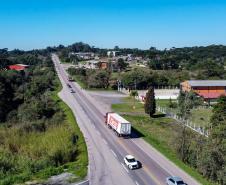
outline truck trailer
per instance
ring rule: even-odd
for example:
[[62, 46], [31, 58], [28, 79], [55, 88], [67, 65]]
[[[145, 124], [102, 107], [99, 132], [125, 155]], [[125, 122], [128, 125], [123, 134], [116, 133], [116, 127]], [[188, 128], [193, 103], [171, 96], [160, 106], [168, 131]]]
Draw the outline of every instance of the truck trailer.
[[117, 136], [121, 137], [119, 136], [129, 136], [131, 133], [131, 123], [126, 120], [118, 114], [113, 112], [110, 112], [106, 113], [106, 120], [105, 122], [108, 127], [114, 130], [117, 135]]

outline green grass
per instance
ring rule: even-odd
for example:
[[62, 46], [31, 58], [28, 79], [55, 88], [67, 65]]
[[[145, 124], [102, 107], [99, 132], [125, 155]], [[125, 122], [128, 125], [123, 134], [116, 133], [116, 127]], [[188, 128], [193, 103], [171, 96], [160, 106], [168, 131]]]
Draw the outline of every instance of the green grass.
[[[144, 139], [146, 141], [160, 152], [179, 167], [189, 174], [197, 180], [202, 184], [209, 185], [213, 184], [204, 178], [194, 169], [182, 162], [178, 157], [175, 150], [173, 149], [175, 144], [175, 140], [180, 132], [182, 128], [179, 124], [176, 124], [174, 119], [163, 117], [151, 118], [147, 115], [142, 115], [130, 114], [133, 113], [137, 113], [144, 112], [143, 108], [139, 105], [136, 111], [131, 108], [130, 98], [125, 98], [122, 104], [113, 104], [112, 107], [113, 110], [120, 113], [125, 112], [127, 113], [122, 115], [132, 123], [132, 127], [140, 133]], [[167, 101], [161, 101], [162, 105], [168, 103]]]
[[211, 108], [207, 109], [202, 108], [200, 109], [193, 109], [191, 112], [191, 118], [190, 120], [197, 125], [204, 127], [206, 127], [210, 126], [210, 119], [212, 115], [212, 110]]
[[76, 175], [77, 179], [75, 180], [78, 181], [84, 179], [87, 175], [88, 157], [87, 149], [85, 141], [83, 135], [80, 130], [75, 119], [74, 115], [72, 111], [64, 102], [60, 101], [60, 106], [64, 111], [66, 115], [68, 123], [72, 126], [78, 136], [77, 146], [78, 152], [78, 156], [76, 157], [76, 161], [71, 163], [65, 164], [64, 167], [68, 168], [70, 172], [71, 172]]
[[[68, 124], [70, 124], [78, 136], [77, 146], [78, 151], [78, 155], [75, 162], [72, 162], [64, 165], [64, 168], [66, 168], [72, 173], [76, 175], [77, 179], [75, 179], [75, 181], [79, 181], [83, 179], [87, 176], [88, 162], [88, 154], [86, 145], [85, 140], [82, 133], [79, 128], [73, 113], [71, 109], [69, 108], [67, 104], [66, 104], [58, 97], [57, 93], [54, 93], [53, 98], [59, 103], [60, 107], [64, 112], [66, 116], [66, 121], [67, 119]], [[57, 92], [59, 92], [62, 87], [60, 84]]]
[[[162, 107], [168, 107], [169, 103], [169, 100], [167, 99], [156, 99], [156, 104]], [[174, 102], [173, 99], [172, 101]]]
[[[135, 104], [134, 103], [133, 97], [126, 97], [125, 99], [124, 97], [121, 104], [113, 104], [112, 107], [113, 110], [120, 113], [139, 113], [144, 114], [144, 104], [140, 103], [139, 101], [135, 100]], [[135, 105], [135, 108], [136, 109], [133, 109], [133, 105]]]
[[120, 72], [112, 72], [111, 75], [110, 79], [116, 79], [114, 80], [120, 79], [122, 73]]
[[[212, 114], [212, 109], [210, 108], [200, 108], [196, 109], [193, 109], [191, 110], [190, 119], [189, 119], [191, 122], [197, 126], [206, 127], [208, 127], [210, 123], [210, 119]], [[178, 109], [176, 108], [169, 108], [169, 100], [164, 100], [157, 99], [159, 100], [156, 100], [157, 105], [159, 106], [168, 109], [166, 110], [173, 113], [176, 114], [178, 113]], [[177, 102], [173, 100], [172, 100], [172, 102]]]
[[107, 89], [103, 88], [88, 88], [87, 85], [86, 85], [81, 77], [82, 76], [77, 75], [73, 75], [73, 79], [78, 83], [81, 88], [91, 91], [117, 91], [110, 88]]
[[79, 61], [80, 64], [85, 65], [87, 62], [88, 61]]
[[67, 64], [72, 62], [68, 62], [64, 59], [66, 58], [60, 57], [61, 64], [62, 63], [64, 63]]
[[87, 87], [88, 86], [84, 83], [79, 75], [73, 75], [74, 80], [78, 83], [81, 88], [86, 89]]

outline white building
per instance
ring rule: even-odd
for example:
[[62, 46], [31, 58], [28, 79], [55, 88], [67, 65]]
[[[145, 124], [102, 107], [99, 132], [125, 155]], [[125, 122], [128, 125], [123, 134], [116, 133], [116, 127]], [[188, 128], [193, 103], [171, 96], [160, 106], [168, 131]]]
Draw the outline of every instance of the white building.
[[121, 53], [118, 51], [108, 51], [107, 54], [108, 57], [115, 57], [119, 55]]

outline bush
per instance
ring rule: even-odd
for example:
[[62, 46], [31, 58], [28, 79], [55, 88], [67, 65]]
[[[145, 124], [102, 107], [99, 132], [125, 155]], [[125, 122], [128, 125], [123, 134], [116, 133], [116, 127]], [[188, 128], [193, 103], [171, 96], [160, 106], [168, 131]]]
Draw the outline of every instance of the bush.
[[170, 97], [168, 107], [170, 108], [174, 108], [172, 109], [177, 108], [177, 103], [172, 101], [172, 99]]

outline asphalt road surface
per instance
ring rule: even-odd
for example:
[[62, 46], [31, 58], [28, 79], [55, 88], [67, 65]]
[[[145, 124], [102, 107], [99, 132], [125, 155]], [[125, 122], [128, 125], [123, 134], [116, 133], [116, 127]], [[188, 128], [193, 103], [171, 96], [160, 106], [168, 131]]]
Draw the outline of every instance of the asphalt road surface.
[[[98, 185], [164, 185], [166, 177], [171, 176], [180, 176], [188, 185], [198, 185], [199, 183], [171, 162], [142, 139], [133, 133], [131, 138], [127, 138], [117, 137], [114, 132], [106, 127], [104, 123], [104, 118], [106, 110], [100, 106], [101, 104], [91, 97], [85, 90], [81, 89], [77, 83], [68, 81], [67, 74], [60, 63], [57, 55], [53, 54], [52, 59], [55, 65], [57, 73], [61, 81], [63, 88], [59, 95], [70, 107], [75, 115], [79, 126], [84, 135], [88, 149], [89, 159], [89, 170], [88, 174], [89, 184]], [[123, 163], [123, 157], [128, 154], [130, 154], [136, 157], [142, 164], [142, 168], [135, 170], [128, 170]], [[69, 83], [75, 91], [75, 93], [70, 93], [70, 89], [65, 85]]]

